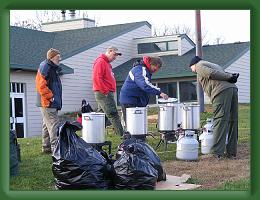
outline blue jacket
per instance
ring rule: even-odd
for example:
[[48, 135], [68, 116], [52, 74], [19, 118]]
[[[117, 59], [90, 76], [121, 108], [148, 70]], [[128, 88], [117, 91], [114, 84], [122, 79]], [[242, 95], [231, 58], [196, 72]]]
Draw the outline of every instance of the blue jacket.
[[[45, 60], [40, 64], [36, 77], [37, 101], [36, 104], [37, 106], [47, 108], [56, 108], [57, 110], [61, 110], [62, 106], [62, 87], [61, 82], [59, 77], [61, 73], [61, 68], [53, 63], [53, 62], [49, 60]], [[52, 97], [55, 100], [51, 101]]]
[[155, 87], [157, 86], [152, 85], [151, 80], [152, 75], [148, 69], [144, 64], [138, 64], [138, 65], [132, 68], [129, 73], [121, 89], [120, 94], [120, 98], [119, 100], [121, 105], [124, 104], [129, 104], [133, 105], [137, 107], [146, 107], [149, 101], [149, 96], [150, 94], [155, 95], [160, 95], [160, 88]]

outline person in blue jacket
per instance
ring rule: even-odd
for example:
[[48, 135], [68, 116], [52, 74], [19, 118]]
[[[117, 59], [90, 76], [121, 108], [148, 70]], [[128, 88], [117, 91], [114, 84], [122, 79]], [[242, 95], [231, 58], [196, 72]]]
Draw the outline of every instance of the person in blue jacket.
[[126, 108], [133, 107], [146, 107], [149, 101], [149, 95], [157, 95], [165, 99], [168, 99], [168, 95], [164, 93], [157, 87], [152, 84], [151, 81], [152, 74], [158, 71], [162, 66], [162, 60], [158, 57], [152, 57], [144, 56], [142, 60], [138, 60], [133, 64], [133, 68], [130, 70], [128, 75], [121, 89], [119, 101], [121, 105], [124, 120], [126, 123]]

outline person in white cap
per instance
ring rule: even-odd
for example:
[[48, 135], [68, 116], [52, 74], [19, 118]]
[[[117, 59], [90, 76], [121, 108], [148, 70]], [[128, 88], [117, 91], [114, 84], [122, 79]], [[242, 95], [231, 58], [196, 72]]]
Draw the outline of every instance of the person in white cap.
[[116, 82], [113, 71], [112, 72], [112, 67], [110, 63], [114, 61], [117, 57], [122, 55], [122, 53], [118, 52], [117, 48], [113, 46], [109, 46], [111, 47], [108, 47], [105, 53], [100, 55], [99, 56], [95, 61], [93, 67], [93, 72], [92, 76], [93, 82], [93, 87], [94, 95], [98, 105], [98, 111], [102, 111], [104, 112], [111, 123], [114, 129], [115, 133], [122, 136], [124, 132], [120, 119], [117, 109], [115, 100], [114, 99], [114, 94], [116, 91]]

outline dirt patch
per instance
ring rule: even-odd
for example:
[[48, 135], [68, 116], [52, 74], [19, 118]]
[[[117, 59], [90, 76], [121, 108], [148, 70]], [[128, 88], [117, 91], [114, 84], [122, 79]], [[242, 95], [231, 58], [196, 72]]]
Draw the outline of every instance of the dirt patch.
[[164, 162], [163, 165], [167, 173], [168, 174], [176, 176], [180, 176], [183, 174], [187, 174], [191, 175], [191, 178], [197, 182], [195, 183], [203, 186], [199, 189], [212, 189], [217, 187], [227, 181], [233, 181], [238, 180], [244, 178], [250, 178], [250, 147], [249, 143], [243, 143], [238, 145], [238, 155], [237, 159], [233, 160], [229, 159], [225, 159], [218, 161], [206, 155], [200, 156], [198, 161], [183, 161], [177, 160]]

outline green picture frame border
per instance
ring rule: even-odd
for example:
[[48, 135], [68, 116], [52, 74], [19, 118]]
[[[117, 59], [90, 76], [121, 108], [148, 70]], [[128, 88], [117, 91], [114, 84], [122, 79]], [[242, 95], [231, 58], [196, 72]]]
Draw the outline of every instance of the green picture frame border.
[[[260, 85], [260, 78], [256, 77], [260, 74], [260, 58], [259, 53], [260, 44], [259, 40], [260, 36], [259, 26], [260, 18], [260, 9], [258, 0], [213, 0], [209, 1], [203, 0], [177, 0], [162, 0], [158, 1], [148, 0], [139, 1], [135, 0], [128, 1], [110, 0], [89, 1], [83, 0], [74, 0], [73, 2], [57, 0], [34, 1], [32, 0], [0, 0], [0, 94], [0, 187], [0, 195], [1, 199], [21, 199], [30, 200], [53, 199], [57, 200], [86, 199], [114, 199], [154, 199], [195, 199], [206, 200], [223, 199], [235, 200], [240, 199], [259, 199], [260, 195], [259, 188], [260, 182], [258, 169], [260, 169], [259, 160], [260, 145], [258, 143], [260, 140], [260, 123], [257, 121], [260, 102], [260, 92], [257, 92]], [[251, 92], [251, 144], [252, 148], [251, 153], [251, 186], [250, 191], [10, 191], [9, 188], [9, 83], [10, 79], [9, 75], [10, 65], [9, 45], [10, 37], [9, 32], [10, 20], [9, 15], [11, 10], [44, 10], [48, 9], [55, 10], [59, 9], [106, 10], [157, 10], [161, 9], [170, 10], [194, 10], [198, 9], [203, 10], [251, 10], [251, 40], [251, 53], [250, 57], [251, 71], [250, 77], [251, 83], [251, 89], [247, 92]]]

